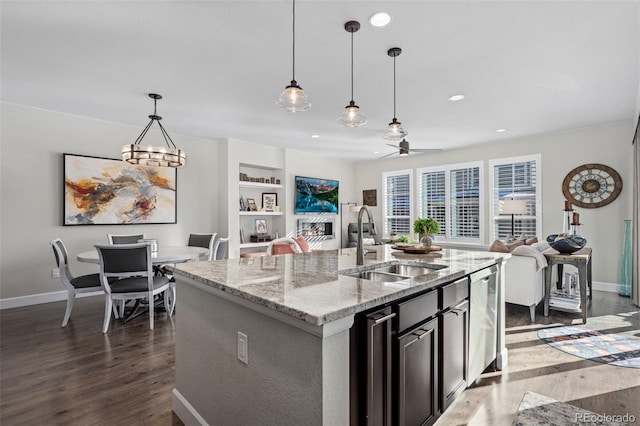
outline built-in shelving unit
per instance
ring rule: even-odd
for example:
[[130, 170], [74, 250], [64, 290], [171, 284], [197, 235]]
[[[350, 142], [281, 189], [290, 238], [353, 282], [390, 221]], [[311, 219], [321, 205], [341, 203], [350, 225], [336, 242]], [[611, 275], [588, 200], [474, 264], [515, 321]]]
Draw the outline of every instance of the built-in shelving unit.
[[[262, 202], [264, 193], [276, 193], [276, 211], [268, 211], [260, 210], [256, 211], [238, 210], [239, 220], [239, 227], [238, 231], [245, 239], [239, 243], [240, 253], [264, 251], [270, 242], [250, 242], [251, 235], [257, 234], [257, 221], [263, 220], [262, 224], [266, 224], [267, 232], [274, 240], [277, 236], [285, 234], [285, 224], [284, 205], [285, 197], [283, 181], [285, 172], [281, 169], [240, 163], [238, 184], [240, 196], [244, 201], [246, 207], [248, 198], [252, 198], [259, 209], [263, 208]], [[244, 179], [252, 179], [250, 181]]]

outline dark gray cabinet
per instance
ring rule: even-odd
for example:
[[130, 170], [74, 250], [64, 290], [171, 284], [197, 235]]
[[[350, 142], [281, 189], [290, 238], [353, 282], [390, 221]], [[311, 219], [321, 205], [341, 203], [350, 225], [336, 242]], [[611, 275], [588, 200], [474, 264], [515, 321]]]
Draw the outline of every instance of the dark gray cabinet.
[[351, 332], [351, 347], [352, 351], [350, 368], [351, 372], [350, 382], [351, 396], [351, 424], [372, 426], [392, 424], [392, 382], [392, 320], [396, 315], [389, 306], [357, 317]]
[[428, 425], [433, 424], [439, 415], [438, 400], [438, 317], [429, 321], [410, 330], [397, 339], [397, 425]]

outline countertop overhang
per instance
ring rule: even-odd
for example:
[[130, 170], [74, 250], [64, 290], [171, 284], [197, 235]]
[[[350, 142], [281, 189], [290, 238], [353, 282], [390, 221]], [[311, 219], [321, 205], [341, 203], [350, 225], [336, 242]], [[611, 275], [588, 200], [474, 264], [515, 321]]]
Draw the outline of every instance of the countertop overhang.
[[[388, 245], [382, 245], [365, 257], [365, 265], [356, 266], [356, 248], [312, 252], [308, 253], [183, 263], [169, 268], [176, 274], [196, 282], [200, 288], [215, 293], [222, 292], [302, 321], [314, 326], [320, 326], [352, 316], [359, 312], [397, 300], [459, 278], [502, 261], [511, 255], [502, 253], [448, 249], [423, 255], [410, 255], [394, 250]], [[424, 275], [399, 282], [377, 282], [349, 276], [344, 273], [375, 268], [395, 263], [416, 264], [428, 263], [447, 266]]]

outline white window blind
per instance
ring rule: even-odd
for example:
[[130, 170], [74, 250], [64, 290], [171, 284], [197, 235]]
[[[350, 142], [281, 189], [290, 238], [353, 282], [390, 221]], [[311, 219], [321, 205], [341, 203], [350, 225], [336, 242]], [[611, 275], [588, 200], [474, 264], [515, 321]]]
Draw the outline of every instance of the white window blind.
[[481, 227], [482, 219], [482, 211], [480, 207], [482, 202], [482, 162], [474, 162], [465, 164], [431, 168], [418, 169], [418, 213], [421, 218], [432, 217], [440, 223], [440, 230], [438, 237], [450, 242], [481, 243], [483, 234]]
[[503, 240], [511, 234], [512, 215], [500, 215], [500, 205], [503, 200], [523, 200], [526, 204], [526, 213], [513, 215], [514, 235], [518, 236], [522, 234], [529, 236], [538, 236], [541, 229], [540, 213], [539, 172], [540, 155], [507, 159], [492, 160], [490, 164], [492, 175], [491, 179], [492, 209], [492, 232], [493, 238]]
[[480, 235], [480, 171], [479, 167], [469, 167], [471, 168], [455, 169], [450, 171], [451, 188], [450, 197], [451, 202], [450, 217], [450, 228], [451, 238], [462, 238], [479, 239]]
[[409, 169], [405, 171], [391, 172], [383, 174], [383, 220], [384, 234], [387, 235], [394, 233], [398, 235], [410, 235], [412, 232], [411, 209], [411, 197], [412, 173]]
[[419, 173], [419, 207], [420, 205], [419, 216], [423, 218], [431, 217], [440, 223], [440, 231], [438, 235], [444, 236], [448, 221], [446, 211], [446, 199], [445, 174], [445, 170], [436, 170], [438, 171], [425, 172]]

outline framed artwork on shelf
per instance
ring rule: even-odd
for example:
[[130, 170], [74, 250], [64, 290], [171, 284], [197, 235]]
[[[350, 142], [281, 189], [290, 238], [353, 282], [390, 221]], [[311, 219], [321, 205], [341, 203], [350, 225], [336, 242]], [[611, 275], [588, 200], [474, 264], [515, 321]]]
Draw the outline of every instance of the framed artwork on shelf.
[[255, 220], [256, 226], [256, 234], [260, 235], [265, 234], [267, 234], [267, 224], [265, 219], [257, 219]]
[[246, 198], [246, 201], [248, 208], [249, 211], [258, 211], [257, 206], [254, 199], [252, 198]]
[[262, 193], [262, 206], [263, 210], [268, 212], [272, 212], [276, 211], [277, 201], [277, 193]]
[[64, 180], [63, 189], [63, 225], [108, 225], [141, 224], [177, 224], [177, 173], [175, 168], [140, 166], [130, 164], [121, 160], [115, 159], [69, 154], [65, 153], [63, 157]]
[[240, 196], [239, 201], [239, 205], [240, 211], [246, 211], [247, 209], [245, 202], [242, 196]]

